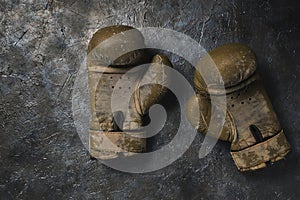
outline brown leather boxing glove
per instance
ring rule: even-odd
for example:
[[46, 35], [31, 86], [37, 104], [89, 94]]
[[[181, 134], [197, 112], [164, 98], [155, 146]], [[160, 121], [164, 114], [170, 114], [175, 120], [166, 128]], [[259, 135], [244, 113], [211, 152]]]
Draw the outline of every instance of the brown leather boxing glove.
[[[145, 48], [144, 39], [142, 35], [138, 30], [128, 26], [119, 25], [121, 26], [112, 26], [101, 29], [94, 34], [88, 46], [87, 67], [88, 71], [89, 85], [90, 104], [92, 116], [90, 127], [90, 153], [92, 157], [103, 159], [112, 159], [121, 156], [130, 156], [136, 153], [145, 152], [146, 148], [146, 138], [138, 137], [144, 134], [140, 129], [143, 125], [143, 115], [147, 113], [150, 107], [158, 102], [163, 97], [167, 90], [161, 83], [167, 84], [169, 80], [165, 73], [165, 69], [163, 65], [171, 66], [170, 62], [165, 56], [157, 55], [152, 58], [145, 51], [140, 49]], [[120, 99], [114, 99], [114, 104], [120, 109], [114, 114], [112, 110], [112, 96], [114, 92], [119, 94]], [[146, 80], [151, 78], [151, 85], [140, 85], [142, 80]], [[138, 66], [149, 61], [153, 64], [137, 67]], [[124, 100], [127, 95], [131, 96], [128, 103]], [[123, 85], [116, 85], [122, 80]]]
[[[238, 169], [242, 171], [254, 170], [265, 167], [267, 162], [274, 162], [283, 158], [290, 150], [290, 146], [288, 143], [267, 95], [261, 81], [260, 77], [256, 71], [256, 59], [255, 55], [251, 49], [244, 45], [234, 43], [221, 46], [213, 50], [201, 60], [195, 73], [194, 80], [197, 95], [189, 99], [187, 107], [187, 114], [190, 121], [201, 133], [207, 133], [207, 129], [210, 122], [211, 113], [218, 109], [219, 105], [211, 103], [211, 97], [215, 95], [225, 95], [227, 108], [225, 120], [219, 139], [231, 142], [231, 154]], [[225, 90], [220, 89], [221, 82], [215, 77], [208, 77], [206, 83], [199, 72], [201, 68], [208, 64], [210, 59], [214, 62], [223, 80]], [[193, 109], [197, 106], [200, 108], [200, 112], [195, 112]]]

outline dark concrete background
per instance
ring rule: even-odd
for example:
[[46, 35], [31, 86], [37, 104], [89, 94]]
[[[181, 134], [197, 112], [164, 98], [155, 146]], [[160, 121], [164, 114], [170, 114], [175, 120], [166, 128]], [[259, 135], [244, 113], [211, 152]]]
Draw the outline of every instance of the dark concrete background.
[[[300, 7], [296, 1], [267, 1], [263, 0], [249, 1], [227, 0], [221, 1], [177, 1], [173, 0], [161, 1], [135, 1], [57, 0], [41, 1], [27, 0], [0, 0], [0, 41], [1, 45], [0, 56], [0, 178], [0, 199], [222, 199], [300, 199], [300, 100], [299, 31]], [[229, 153], [229, 143], [219, 142], [208, 156], [200, 160], [197, 155], [203, 136], [198, 135], [193, 144], [183, 157], [162, 170], [145, 174], [130, 174], [116, 171], [103, 165], [99, 161], [90, 159], [88, 152], [82, 144], [77, 134], [72, 117], [71, 102], [72, 89], [78, 68], [85, 55], [87, 44], [93, 33], [99, 28], [115, 24], [126, 24], [138, 27], [150, 26], [170, 28], [188, 35], [198, 41], [208, 50], [220, 45], [231, 42], [240, 42], [250, 45], [257, 54], [259, 64], [258, 68], [287, 137], [292, 147], [292, 151], [286, 159], [259, 171], [247, 173], [238, 173]], [[153, 139], [153, 145], [158, 148], [168, 142], [177, 128], [171, 125], [178, 115], [176, 106], [171, 108], [170, 120], [160, 135]], [[180, 59], [173, 58], [174, 67], [191, 80], [193, 72], [191, 67], [186, 66]]]

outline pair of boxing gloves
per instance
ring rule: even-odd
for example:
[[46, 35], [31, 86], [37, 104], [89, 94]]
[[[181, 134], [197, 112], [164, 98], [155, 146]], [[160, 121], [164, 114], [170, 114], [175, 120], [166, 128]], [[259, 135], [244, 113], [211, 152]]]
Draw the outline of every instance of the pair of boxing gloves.
[[[148, 112], [151, 106], [159, 102], [167, 92], [167, 85], [170, 81], [170, 77], [163, 75], [167, 72], [165, 66], [172, 66], [168, 58], [162, 55], [156, 55], [151, 59], [146, 51], [138, 49], [145, 48], [143, 36], [138, 30], [128, 26], [118, 25], [120, 26], [112, 26], [101, 29], [94, 34], [88, 46], [87, 66], [88, 70], [90, 102], [92, 116], [89, 133], [90, 137], [90, 153], [92, 157], [103, 159], [112, 159], [121, 155], [129, 156], [146, 151], [147, 144], [140, 127], [144, 125], [143, 116]], [[254, 54], [248, 47], [241, 44], [229, 44], [217, 48], [213, 50], [198, 63], [194, 78], [196, 96], [191, 97], [186, 106], [186, 114], [191, 124], [200, 132], [225, 141], [231, 142], [231, 155], [237, 167], [240, 171], [254, 170], [265, 167], [268, 162], [274, 162], [283, 158], [289, 152], [290, 147], [281, 128], [276, 115], [261, 82], [260, 78], [256, 71], [256, 59]], [[214, 96], [223, 97], [226, 101], [225, 121], [220, 133], [209, 134], [208, 130], [212, 114], [220, 109], [222, 105], [212, 101]], [[222, 78], [221, 82], [213, 76], [205, 79], [200, 74], [201, 69], [210, 69], [205, 66], [212, 60]], [[126, 112], [112, 113], [112, 97], [116, 89], [120, 91], [119, 98], [113, 102], [118, 106], [123, 104], [129, 108]], [[151, 79], [155, 84], [141, 86], [141, 81]], [[119, 87], [118, 81], [123, 80], [127, 88]], [[151, 63], [146, 67], [137, 67], [144, 63]], [[122, 94], [129, 97], [128, 101], [122, 98]], [[198, 113], [194, 109], [199, 109]]]

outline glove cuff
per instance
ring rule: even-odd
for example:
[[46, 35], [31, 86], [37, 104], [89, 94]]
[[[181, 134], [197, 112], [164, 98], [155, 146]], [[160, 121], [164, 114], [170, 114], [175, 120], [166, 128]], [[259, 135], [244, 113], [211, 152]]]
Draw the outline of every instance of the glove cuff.
[[[145, 152], [146, 148], [146, 138], [140, 138], [134, 137], [132, 133], [120, 132], [106, 132], [102, 131], [90, 130], [89, 133], [90, 136], [89, 141], [90, 155], [95, 158], [103, 159], [104, 160], [116, 158], [122, 154], [125, 157], [134, 155], [135, 154]], [[139, 135], [143, 133], [135, 133], [133, 134]]]
[[290, 151], [290, 146], [286, 139], [285, 135], [284, 134], [282, 129], [278, 134], [274, 136], [263, 142], [254, 145], [242, 150], [238, 151], [232, 151], [231, 154], [236, 165], [239, 170], [242, 171], [256, 170], [257, 169], [266, 167], [266, 163], [270, 161], [270, 162], [274, 162], [283, 159], [286, 154]]

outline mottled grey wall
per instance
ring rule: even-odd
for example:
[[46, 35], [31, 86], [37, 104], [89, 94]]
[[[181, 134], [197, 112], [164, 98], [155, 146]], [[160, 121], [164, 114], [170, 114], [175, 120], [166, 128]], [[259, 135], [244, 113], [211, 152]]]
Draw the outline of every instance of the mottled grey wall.
[[[300, 99], [299, 32], [300, 8], [296, 1], [264, 0], [248, 1], [244, 0], [196, 1], [157, 0], [153, 1], [142, 0], [138, 1], [112, 0], [99, 1], [93, 0], [39, 0], [0, 0], [0, 122], [0, 199], [65, 199], [69, 198], [80, 199], [247, 199], [300, 199]], [[72, 118], [71, 101], [72, 89], [78, 68], [85, 55], [88, 41], [98, 28], [114, 24], [124, 24], [140, 27], [150, 26], [170, 28], [188, 35], [198, 41], [208, 50], [220, 45], [231, 42], [241, 42], [249, 45], [256, 51], [259, 64], [258, 69], [264, 78], [264, 82], [288, 139], [292, 147], [292, 151], [285, 160], [259, 171], [247, 173], [238, 173], [229, 153], [229, 143], [219, 142], [210, 154], [200, 161], [197, 155], [203, 137], [199, 134], [193, 144], [183, 157], [165, 169], [147, 174], [129, 174], [116, 171], [105, 166], [96, 160], [91, 160], [76, 132]], [[178, 108], [174, 106], [169, 108], [169, 121], [161, 134], [152, 139], [153, 148], [158, 148], [170, 140], [177, 127], [171, 126], [178, 118]], [[174, 56], [173, 61], [175, 68], [191, 80], [193, 69]]]

